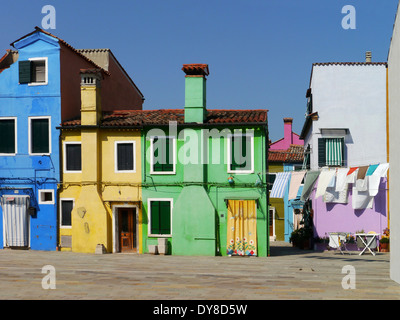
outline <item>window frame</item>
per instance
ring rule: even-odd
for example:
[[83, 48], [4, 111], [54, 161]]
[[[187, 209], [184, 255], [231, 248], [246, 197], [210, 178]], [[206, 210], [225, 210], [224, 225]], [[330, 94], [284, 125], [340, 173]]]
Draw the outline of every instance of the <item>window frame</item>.
[[[227, 173], [244, 174], [249, 174], [254, 173], [254, 132], [252, 131], [253, 132], [238, 133], [228, 134], [227, 139], [228, 137], [227, 150]], [[242, 137], [244, 136], [249, 136], [250, 138], [250, 157], [251, 155], [250, 169], [244, 170], [234, 170], [230, 167], [232, 167], [232, 137]]]
[[[132, 140], [119, 140], [114, 142], [114, 172], [117, 173], [136, 173], [136, 141]], [[120, 144], [132, 144], [133, 146], [133, 169], [129, 170], [119, 170], [118, 167], [118, 145]]]
[[[38, 204], [49, 205], [54, 205], [55, 203], [55, 194], [54, 189], [39, 189], [38, 196]], [[42, 200], [42, 194], [48, 192], [52, 194], [52, 200], [50, 201], [46, 201]]]
[[[336, 168], [345, 167], [346, 165], [346, 152], [345, 154], [346, 145], [345, 140], [346, 142], [345, 136], [334, 136], [330, 135], [328, 136], [324, 136], [318, 137], [317, 142], [317, 151], [318, 149], [317, 158], [318, 168], [328, 167], [332, 168]], [[327, 164], [326, 155], [326, 143], [328, 139], [341, 139], [342, 141], [342, 146], [341, 150], [342, 154], [341, 164], [339, 165], [329, 165]], [[321, 156], [320, 151], [321, 153], [320, 145], [320, 141], [324, 139], [324, 153], [325, 159], [323, 163], [320, 160]]]
[[[75, 199], [73, 198], [60, 198], [59, 201], [60, 210], [59, 211], [59, 225], [60, 229], [71, 229], [72, 227], [72, 210], [74, 209], [75, 205]], [[62, 216], [63, 212], [62, 207], [62, 202], [64, 201], [72, 201], [71, 219], [71, 225], [63, 225], [62, 222]]]
[[[67, 145], [71, 145], [73, 144], [78, 145], [78, 144], [82, 146], [82, 145], [81, 141], [65, 141], [63, 144], [63, 172], [66, 173], [82, 173], [82, 156], [81, 159], [81, 170], [67, 170]], [[81, 150], [82, 152], [82, 149]]]
[[[153, 237], [164, 238], [171, 237], [173, 233], [173, 205], [173, 199], [171, 198], [148, 198], [147, 201], [147, 208], [148, 228], [148, 237]], [[151, 202], [163, 202], [170, 202], [170, 233], [168, 234], [155, 234], [151, 233], [151, 227], [152, 223], [151, 218]]]
[[0, 156], [14, 156], [18, 153], [18, 149], [17, 128], [17, 117], [0, 117], [0, 121], [5, 120], [14, 120], [14, 152], [12, 153], [0, 153]]
[[30, 58], [27, 60], [32, 62], [37, 61], [44, 61], [45, 63], [45, 81], [43, 82], [30, 82], [29, 81], [28, 86], [35, 86], [48, 85], [48, 57], [33, 57], [35, 58]]
[[[52, 151], [52, 145], [51, 140], [52, 142], [51, 127], [51, 116], [30, 116], [32, 117], [28, 117], [28, 151], [29, 155], [35, 156], [39, 155], [51, 155]], [[31, 126], [32, 120], [38, 120], [40, 119], [48, 119], [49, 140], [48, 142], [49, 144], [49, 152], [47, 153], [33, 153], [32, 150], [32, 124]]]
[[[164, 135], [156, 136], [156, 135], [150, 137], [150, 174], [155, 175], [172, 175], [176, 174], [176, 146], [177, 140], [175, 136], [162, 136]], [[172, 139], [172, 152], [173, 156], [172, 159], [173, 163], [172, 164], [173, 170], [171, 171], [154, 171], [154, 164], [155, 166], [154, 157], [154, 140], [155, 138], [162, 139]]]

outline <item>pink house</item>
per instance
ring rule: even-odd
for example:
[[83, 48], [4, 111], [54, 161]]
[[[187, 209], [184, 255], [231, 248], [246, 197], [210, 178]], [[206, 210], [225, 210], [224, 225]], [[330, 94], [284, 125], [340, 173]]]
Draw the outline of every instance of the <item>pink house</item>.
[[293, 119], [291, 118], [285, 118], [283, 119], [284, 123], [284, 137], [270, 144], [270, 149], [271, 151], [280, 150], [287, 150], [289, 149], [291, 145], [304, 145], [304, 141], [300, 139], [299, 135], [293, 132], [292, 129], [292, 125]]

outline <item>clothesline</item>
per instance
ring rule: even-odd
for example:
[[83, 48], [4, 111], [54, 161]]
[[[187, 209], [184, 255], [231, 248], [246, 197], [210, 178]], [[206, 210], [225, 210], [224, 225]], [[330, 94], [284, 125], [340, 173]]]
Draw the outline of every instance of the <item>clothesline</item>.
[[374, 197], [378, 194], [381, 178], [387, 176], [387, 171], [389, 168], [389, 163], [384, 163], [365, 166], [342, 168], [324, 168], [317, 170], [306, 170], [282, 172], [278, 172], [270, 194], [270, 198], [283, 198], [288, 186], [288, 196], [289, 200], [296, 199], [302, 181], [304, 181], [303, 189], [301, 195], [300, 200], [305, 201], [309, 199], [316, 184], [315, 200], [322, 196], [324, 202], [331, 203], [348, 203], [348, 195], [349, 185], [352, 184], [352, 203], [353, 209], [359, 209], [372, 208], [372, 204]]

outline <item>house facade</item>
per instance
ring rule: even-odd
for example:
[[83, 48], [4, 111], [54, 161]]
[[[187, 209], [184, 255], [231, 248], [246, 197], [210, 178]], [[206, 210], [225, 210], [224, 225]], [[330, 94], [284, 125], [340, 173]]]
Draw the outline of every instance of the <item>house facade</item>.
[[[292, 131], [293, 118], [284, 118], [284, 137], [270, 144], [269, 149], [268, 164], [269, 170], [270, 184], [274, 183], [277, 172], [289, 172], [302, 169], [304, 153], [303, 152], [303, 145], [304, 141], [300, 139], [299, 135]], [[281, 198], [269, 198], [270, 210], [270, 236], [271, 240], [284, 241], [288, 242], [291, 232], [298, 227], [297, 221], [299, 216], [295, 215], [301, 204], [296, 202], [296, 199], [289, 199], [289, 190], [290, 182], [289, 182]]]
[[390, 226], [390, 278], [400, 284], [400, 218], [396, 211], [400, 204], [400, 199], [393, 195], [398, 195], [400, 192], [398, 180], [400, 177], [400, 165], [397, 160], [400, 156], [400, 130], [399, 126], [400, 116], [400, 97], [399, 93], [400, 83], [399, 75], [400, 69], [400, 25], [399, 10], [398, 8], [395, 18], [392, 37], [388, 57], [388, 102], [389, 130], [390, 169], [389, 180], [389, 187], [391, 191], [391, 195], [389, 203], [389, 209], [391, 214], [389, 228]]
[[[68, 186], [71, 178], [65, 180], [66, 189], [59, 196], [78, 202], [78, 194], [82, 195], [82, 202], [72, 209], [72, 221], [70, 229], [73, 251], [93, 252], [98, 244], [103, 244], [107, 252], [123, 252], [124, 242], [133, 244], [132, 250], [142, 253], [155, 252], [178, 255], [248, 255], [267, 256], [269, 252], [266, 182], [267, 110], [206, 110], [206, 77], [208, 73], [208, 65], [184, 65], [185, 79], [185, 109], [175, 109], [101, 112], [97, 119], [99, 140], [93, 140], [95, 136], [88, 137], [85, 145], [82, 139], [82, 174], [75, 191]], [[63, 122], [61, 127], [63, 140], [78, 140], [89, 127], [85, 125], [83, 112], [80, 119]], [[117, 174], [114, 168], [128, 166], [132, 163], [136, 163], [135, 173]], [[103, 173], [92, 180], [97, 183], [87, 184], [88, 178], [82, 178], [86, 170], [96, 177], [96, 172]], [[125, 219], [120, 214], [128, 208], [135, 208], [136, 214]], [[122, 150], [130, 140], [133, 146], [129, 150], [131, 162]], [[83, 168], [85, 162], [89, 165], [97, 162], [98, 168]], [[97, 190], [83, 195], [84, 188]], [[94, 201], [88, 201], [89, 194], [96, 195]], [[89, 161], [84, 161], [84, 155], [88, 157]]]
[[[386, 164], [388, 151], [387, 146], [386, 79], [387, 63], [371, 62], [368, 51], [366, 61], [358, 63], [317, 63], [313, 64], [310, 82], [310, 87], [307, 91], [307, 108], [306, 119], [301, 133], [307, 158], [306, 162], [309, 170], [321, 172], [308, 200], [311, 201], [315, 236], [324, 237], [330, 232], [375, 232], [381, 234], [388, 224], [387, 196], [388, 192], [386, 176], [378, 177], [376, 189], [371, 192], [372, 181], [368, 176], [367, 169]], [[339, 187], [339, 180], [345, 182]], [[339, 173], [345, 175], [341, 180]]]
[[[84, 69], [98, 68], [107, 83], [118, 81], [122, 87], [126, 88], [127, 108], [141, 109], [144, 97], [123, 70], [116, 71], [112, 74], [79, 52], [63, 40], [37, 27], [34, 31], [11, 43], [15, 50], [8, 50], [0, 60], [0, 128], [2, 144], [0, 148], [0, 197], [1, 201], [0, 214], [0, 248], [9, 247], [28, 248], [36, 250], [56, 250], [58, 242], [58, 186], [62, 179], [60, 137], [57, 127], [63, 120], [78, 116], [80, 112], [80, 79], [79, 70]], [[120, 104], [124, 101], [112, 86], [105, 85], [109, 87], [103, 97], [105, 108], [113, 108], [111, 101], [116, 98]], [[115, 62], [109, 62], [110, 66]]]

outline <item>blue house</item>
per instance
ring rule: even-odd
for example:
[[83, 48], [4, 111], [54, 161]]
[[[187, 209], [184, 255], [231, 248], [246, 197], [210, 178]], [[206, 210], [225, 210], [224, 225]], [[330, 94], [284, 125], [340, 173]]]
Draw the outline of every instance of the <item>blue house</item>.
[[[37, 27], [34, 31], [15, 41], [10, 45], [15, 49], [9, 50], [0, 60], [0, 237], [0, 248], [8, 247], [15, 248], [29, 248], [35, 250], [56, 250], [58, 244], [59, 210], [60, 204], [57, 195], [58, 185], [62, 183], [62, 162], [60, 150], [62, 143], [58, 128], [62, 121], [70, 119], [80, 115], [80, 86], [81, 80], [80, 69], [100, 69], [104, 78], [103, 85], [104, 111], [122, 105], [129, 109], [141, 109], [144, 99], [142, 94], [108, 49], [96, 52], [96, 64], [92, 58], [93, 50], [77, 50], [61, 39]], [[126, 95], [120, 95], [118, 90], [123, 90]]]

